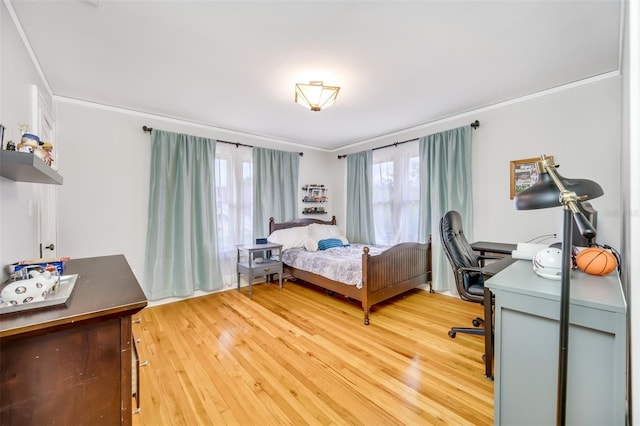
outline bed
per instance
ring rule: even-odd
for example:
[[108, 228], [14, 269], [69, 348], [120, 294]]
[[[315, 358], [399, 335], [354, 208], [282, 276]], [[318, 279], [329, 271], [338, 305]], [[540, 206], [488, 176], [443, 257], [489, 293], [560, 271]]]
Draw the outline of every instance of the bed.
[[[287, 264], [284, 254], [283, 259], [285, 270], [293, 278], [301, 280], [361, 302], [364, 313], [364, 324], [369, 325], [369, 316], [372, 306], [427, 283], [429, 284], [429, 291], [433, 293], [431, 279], [431, 241], [425, 244], [419, 243], [402, 243], [380, 250], [364, 246], [360, 255], [361, 277], [361, 287], [346, 284], [323, 275], [307, 271]], [[269, 226], [269, 234], [273, 236], [275, 231], [298, 227], [304, 227], [312, 224], [325, 225], [336, 225], [335, 215], [329, 222], [310, 218], [303, 218], [276, 224], [274, 219], [270, 217]]]

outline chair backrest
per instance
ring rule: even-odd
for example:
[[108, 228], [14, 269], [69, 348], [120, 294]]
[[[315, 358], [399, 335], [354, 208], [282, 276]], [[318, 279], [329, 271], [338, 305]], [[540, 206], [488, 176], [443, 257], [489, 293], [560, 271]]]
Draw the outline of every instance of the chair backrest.
[[453, 270], [457, 288], [461, 298], [465, 300], [479, 301], [478, 286], [483, 286], [483, 277], [481, 273], [474, 272], [468, 273], [459, 273], [459, 269], [463, 267], [480, 267], [479, 257], [478, 253], [474, 252], [466, 238], [462, 228], [462, 218], [458, 212], [453, 210], [446, 213], [440, 220], [440, 234], [442, 245]]

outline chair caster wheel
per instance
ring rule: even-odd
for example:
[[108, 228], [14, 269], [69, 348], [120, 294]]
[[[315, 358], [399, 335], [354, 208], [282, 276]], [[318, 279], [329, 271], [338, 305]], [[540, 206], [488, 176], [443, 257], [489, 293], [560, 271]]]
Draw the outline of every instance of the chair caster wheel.
[[454, 331], [450, 331], [449, 330], [448, 335], [451, 338], [455, 338], [456, 336], [456, 332]]
[[472, 319], [472, 323], [475, 327], [479, 327], [481, 324], [481, 323], [478, 319], [474, 319], [473, 321]]

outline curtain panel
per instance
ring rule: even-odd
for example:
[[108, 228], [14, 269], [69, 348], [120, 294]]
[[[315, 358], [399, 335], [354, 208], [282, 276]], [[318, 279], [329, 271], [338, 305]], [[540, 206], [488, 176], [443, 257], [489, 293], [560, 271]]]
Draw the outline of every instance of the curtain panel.
[[421, 189], [420, 208], [419, 239], [423, 242], [427, 241], [429, 235], [432, 235], [432, 273], [434, 290], [450, 290], [453, 294], [457, 294], [453, 274], [440, 240], [439, 225], [440, 219], [448, 210], [457, 210], [462, 216], [465, 233], [471, 242], [473, 233], [472, 224], [472, 211], [471, 126], [465, 126], [458, 128], [419, 138], [420, 158], [420, 185]]
[[252, 149], [248, 147], [237, 146], [231, 144], [217, 143], [216, 148], [216, 187], [217, 237], [220, 266], [225, 287], [229, 288], [237, 284], [237, 271], [236, 267], [237, 255], [237, 245], [252, 244], [253, 228], [253, 170]]
[[253, 230], [254, 238], [268, 237], [268, 221], [271, 216], [278, 222], [283, 222], [297, 218], [297, 196], [300, 154], [296, 152], [287, 152], [263, 148], [253, 147]]
[[373, 154], [372, 150], [347, 155], [347, 202], [346, 209], [347, 213], [346, 230], [346, 237], [350, 242], [364, 244], [375, 244], [375, 232], [373, 210], [373, 191], [372, 176]]
[[418, 241], [419, 206], [420, 202], [420, 172], [418, 139], [397, 146], [374, 150], [373, 155], [373, 211], [375, 227], [375, 238], [376, 244], [390, 246], [403, 242]]
[[151, 161], [150, 192], [148, 208], [148, 222], [144, 289], [148, 299], [153, 300], [169, 297], [181, 297], [190, 295], [196, 290], [217, 290], [223, 287], [218, 258], [216, 235], [215, 183], [214, 176], [215, 152], [216, 141], [205, 138], [168, 132], [154, 129], [151, 133]]

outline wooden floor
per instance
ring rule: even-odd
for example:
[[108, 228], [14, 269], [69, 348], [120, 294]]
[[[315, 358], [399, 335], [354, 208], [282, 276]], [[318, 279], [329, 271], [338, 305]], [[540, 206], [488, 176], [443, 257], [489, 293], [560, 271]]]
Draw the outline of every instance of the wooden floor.
[[133, 425], [207, 425], [354, 424], [358, 425], [421, 424], [489, 425], [493, 423], [493, 383], [483, 377], [483, 341], [482, 337], [459, 334], [454, 340], [446, 336], [450, 326], [470, 324], [471, 319], [482, 315], [481, 306], [450, 297], [416, 290], [373, 308], [370, 325], [365, 327], [360, 306], [341, 297], [331, 297], [312, 286], [286, 282], [282, 293], [275, 284], [253, 286], [253, 300], [247, 298], [247, 288], [233, 290], [146, 309], [141, 312], [142, 323], [134, 326], [141, 358], [149, 363], [140, 370], [141, 412], [133, 415]]

